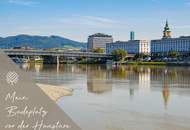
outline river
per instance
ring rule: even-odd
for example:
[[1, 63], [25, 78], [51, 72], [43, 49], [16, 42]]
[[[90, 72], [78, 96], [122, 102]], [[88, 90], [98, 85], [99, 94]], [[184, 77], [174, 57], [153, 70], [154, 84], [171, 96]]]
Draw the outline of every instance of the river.
[[190, 67], [176, 67], [154, 66], [121, 66], [99, 65], [62, 65], [58, 66], [54, 65], [28, 64], [21, 67], [26, 71], [32, 73], [36, 82], [54, 85], [66, 86], [74, 89], [73, 95], [61, 98], [57, 103], [83, 130], [190, 130]]

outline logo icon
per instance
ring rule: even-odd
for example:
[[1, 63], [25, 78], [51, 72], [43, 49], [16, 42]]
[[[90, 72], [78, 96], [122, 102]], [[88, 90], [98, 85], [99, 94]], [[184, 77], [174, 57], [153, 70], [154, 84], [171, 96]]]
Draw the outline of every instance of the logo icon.
[[19, 76], [15, 71], [11, 71], [7, 73], [6, 78], [7, 83], [13, 86], [14, 85], [18, 82], [19, 78]]

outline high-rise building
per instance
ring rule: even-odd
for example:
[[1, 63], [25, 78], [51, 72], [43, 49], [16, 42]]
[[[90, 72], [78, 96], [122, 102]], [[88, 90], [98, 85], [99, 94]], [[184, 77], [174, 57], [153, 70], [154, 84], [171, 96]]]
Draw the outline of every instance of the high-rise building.
[[87, 49], [90, 51], [92, 51], [94, 49], [101, 48], [105, 50], [106, 48], [106, 43], [112, 43], [113, 41], [113, 37], [110, 35], [108, 35], [100, 33], [95, 33], [97, 34], [91, 35], [88, 37]]
[[130, 40], [135, 40], [135, 33], [136, 32], [132, 31], [130, 33]]

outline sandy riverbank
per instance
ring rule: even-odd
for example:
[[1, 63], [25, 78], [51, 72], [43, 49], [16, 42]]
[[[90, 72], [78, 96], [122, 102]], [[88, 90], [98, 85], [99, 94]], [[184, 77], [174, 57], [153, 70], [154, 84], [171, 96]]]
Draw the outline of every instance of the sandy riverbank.
[[73, 91], [73, 89], [68, 88], [61, 86], [56, 86], [45, 84], [41, 84], [37, 83], [37, 87], [38, 85], [44, 92], [45, 93], [54, 101], [58, 101], [61, 97], [66, 96], [71, 96]]

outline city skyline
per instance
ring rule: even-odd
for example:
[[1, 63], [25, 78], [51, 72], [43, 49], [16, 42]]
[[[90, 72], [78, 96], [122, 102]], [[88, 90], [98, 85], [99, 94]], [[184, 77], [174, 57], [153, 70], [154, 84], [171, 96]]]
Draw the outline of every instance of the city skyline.
[[190, 18], [188, 17], [190, 14], [190, 0], [172, 0], [172, 5], [170, 0], [141, 0], [141, 2], [138, 0], [103, 0], [105, 1], [99, 0], [94, 1], [84, 0], [77, 1], [75, 0], [53, 0], [55, 1], [47, 0], [2, 0], [0, 3], [0, 16], [1, 20], [0, 25], [0, 37], [4, 37], [12, 35], [22, 34], [39, 35], [57, 35], [65, 37], [82, 42], [86, 42], [89, 35], [100, 32], [101, 33], [105, 33], [111, 35], [113, 35], [114, 41], [121, 40], [126, 41], [130, 39], [129, 35], [130, 31], [135, 31], [136, 39], [146, 39], [148, 40], [161, 38], [166, 19], [168, 19], [170, 28], [172, 32], [172, 37], [178, 37], [183, 35], [187, 36], [190, 35]]

